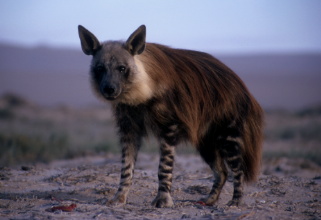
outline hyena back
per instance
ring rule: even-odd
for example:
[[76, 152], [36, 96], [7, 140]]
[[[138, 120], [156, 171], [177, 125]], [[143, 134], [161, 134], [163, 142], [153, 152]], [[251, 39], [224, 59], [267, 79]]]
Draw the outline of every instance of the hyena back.
[[88, 55], [92, 55], [91, 70], [92, 85], [98, 96], [111, 102], [119, 131], [120, 141], [122, 148], [122, 165], [119, 189], [110, 203], [115, 204], [125, 204], [132, 181], [135, 163], [142, 138], [150, 131], [155, 134], [160, 143], [160, 158], [158, 175], [159, 181], [158, 194], [151, 204], [157, 207], [171, 207], [173, 203], [170, 193], [171, 189], [175, 147], [182, 141], [190, 141], [213, 171], [215, 180], [209, 196], [202, 200], [208, 205], [213, 205], [218, 199], [221, 191], [226, 181], [229, 169], [233, 174], [234, 191], [232, 200], [227, 205], [238, 205], [241, 199], [243, 183], [255, 180], [260, 167], [262, 134], [262, 110], [239, 77], [225, 65], [209, 54], [189, 50], [173, 49], [159, 44], [145, 43], [146, 29], [143, 24], [125, 41], [109, 41], [100, 43], [94, 35], [82, 26], [78, 27], [83, 52]]

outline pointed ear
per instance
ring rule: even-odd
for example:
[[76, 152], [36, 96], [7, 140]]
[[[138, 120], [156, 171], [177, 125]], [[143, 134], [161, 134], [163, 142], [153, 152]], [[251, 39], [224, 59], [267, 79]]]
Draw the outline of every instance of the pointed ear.
[[133, 55], [141, 54], [144, 51], [145, 47], [146, 31], [146, 27], [145, 25], [141, 25], [137, 30], [132, 33], [128, 39], [125, 44], [125, 49], [127, 50]]
[[100, 43], [96, 37], [89, 31], [85, 28], [83, 26], [79, 25], [78, 28], [79, 37], [81, 42], [81, 46], [83, 51], [86, 55], [94, 55], [95, 52], [100, 49], [101, 46]]

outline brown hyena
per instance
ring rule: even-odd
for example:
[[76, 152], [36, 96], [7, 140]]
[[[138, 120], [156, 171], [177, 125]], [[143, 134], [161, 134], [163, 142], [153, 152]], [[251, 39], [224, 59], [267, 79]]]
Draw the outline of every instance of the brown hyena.
[[208, 205], [213, 205], [218, 199], [223, 186], [227, 178], [228, 169], [232, 172], [234, 180], [234, 191], [232, 200], [227, 205], [238, 205], [241, 199], [243, 190], [243, 183], [255, 180], [260, 167], [262, 134], [262, 110], [239, 77], [230, 69], [214, 57], [206, 53], [188, 50], [176, 49], [157, 44], [145, 42], [147, 28], [143, 25], [130, 35], [127, 41], [109, 41], [100, 43], [94, 35], [82, 26], [78, 27], [82, 49], [85, 54], [93, 56], [90, 70], [94, 89], [100, 97], [111, 102], [119, 131], [120, 141], [122, 148], [122, 163], [120, 183], [117, 193], [109, 203], [116, 204], [125, 204], [132, 181], [137, 153], [140, 147], [142, 138], [150, 131], [157, 137], [160, 143], [160, 159], [158, 175], [159, 181], [158, 194], [151, 204], [157, 207], [171, 207], [173, 203], [170, 193], [171, 189], [175, 147], [182, 141], [189, 141], [194, 145], [204, 160], [213, 171], [215, 177], [212, 189], [208, 197], [202, 200]]

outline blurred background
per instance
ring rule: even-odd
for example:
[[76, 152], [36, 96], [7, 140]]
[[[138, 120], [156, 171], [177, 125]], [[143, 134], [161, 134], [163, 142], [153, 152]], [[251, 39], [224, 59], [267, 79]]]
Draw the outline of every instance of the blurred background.
[[[250, 90], [266, 111], [265, 147], [265, 158], [284, 157], [303, 157], [321, 164], [321, 15], [321, 0], [293, 0], [225, 1], [213, 0], [191, 1], [150, 1], [146, 0], [130, 1], [98, 1], [70, 0], [65, 2], [32, 0], [28, 1], [0, 1], [0, 165], [11, 165], [21, 163], [47, 162], [56, 159], [69, 158], [84, 155], [119, 151], [110, 110], [107, 104], [97, 100], [90, 88], [88, 71], [91, 57], [82, 54], [77, 29], [78, 24], [83, 25], [97, 36], [99, 40], [125, 40], [139, 26], [144, 23], [147, 27], [147, 41], [161, 43], [172, 47], [205, 51], [220, 59], [235, 71], [244, 81]], [[145, 151], [158, 151], [151, 147], [145, 147]], [[152, 139], [146, 145], [155, 145]], [[181, 147], [182, 152], [190, 151]]]

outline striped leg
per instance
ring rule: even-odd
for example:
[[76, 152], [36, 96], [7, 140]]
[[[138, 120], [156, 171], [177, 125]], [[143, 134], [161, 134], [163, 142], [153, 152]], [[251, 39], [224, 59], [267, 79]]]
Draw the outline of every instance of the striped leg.
[[173, 206], [173, 202], [170, 194], [172, 183], [172, 175], [174, 160], [174, 156], [175, 150], [173, 146], [171, 146], [166, 143], [161, 143], [161, 147], [160, 151], [161, 153], [158, 173], [159, 183], [158, 193], [155, 199], [153, 200], [152, 205], [159, 208], [164, 207], [169, 207]]
[[219, 196], [227, 178], [227, 170], [223, 160], [219, 154], [220, 153], [211, 149], [213, 148], [205, 148], [205, 146], [204, 145], [201, 149], [200, 147], [200, 153], [203, 158], [208, 164], [211, 168], [213, 172], [214, 176], [214, 182], [210, 193], [209, 196], [201, 200], [201, 201], [205, 202], [206, 205], [214, 205], [217, 201], [219, 198]]
[[243, 193], [243, 187], [244, 173], [242, 169], [242, 157], [241, 153], [240, 144], [241, 142], [237, 139], [239, 138], [234, 138], [228, 137], [226, 141], [226, 143], [222, 151], [223, 151], [224, 156], [227, 164], [231, 170], [233, 174], [234, 180], [233, 178], [233, 183], [234, 189], [233, 196], [231, 201], [229, 201], [227, 205], [232, 206], [238, 206], [241, 200]]
[[117, 192], [114, 197], [109, 203], [110, 204], [116, 205], [121, 204], [125, 204], [127, 200], [127, 196], [131, 185], [132, 183], [132, 179], [134, 172], [134, 168], [140, 143], [134, 142], [136, 141], [131, 141], [131, 139], [127, 137], [128, 138], [122, 137], [121, 141], [123, 145], [122, 154], [122, 164], [121, 173], [120, 184]]

